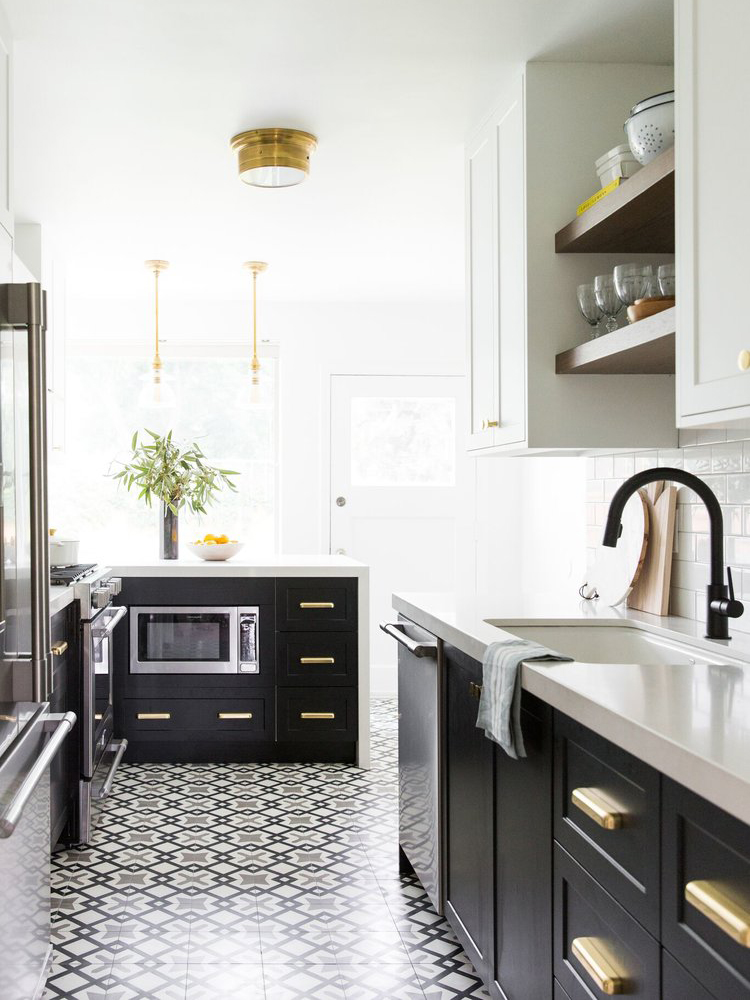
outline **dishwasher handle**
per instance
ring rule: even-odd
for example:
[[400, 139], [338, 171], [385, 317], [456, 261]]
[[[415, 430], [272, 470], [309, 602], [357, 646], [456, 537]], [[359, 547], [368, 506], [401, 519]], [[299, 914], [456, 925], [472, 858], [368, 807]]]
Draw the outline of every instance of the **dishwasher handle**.
[[26, 805], [50, 764], [76, 721], [76, 715], [70, 711], [58, 716], [48, 716], [44, 721], [45, 729], [53, 727], [51, 736], [21, 784], [9, 805], [0, 814], [0, 839], [7, 839], [15, 832]]
[[419, 642], [410, 638], [403, 629], [403, 623], [397, 622], [381, 622], [379, 628], [409, 650], [415, 657], [424, 657], [437, 658], [437, 639], [433, 642]]

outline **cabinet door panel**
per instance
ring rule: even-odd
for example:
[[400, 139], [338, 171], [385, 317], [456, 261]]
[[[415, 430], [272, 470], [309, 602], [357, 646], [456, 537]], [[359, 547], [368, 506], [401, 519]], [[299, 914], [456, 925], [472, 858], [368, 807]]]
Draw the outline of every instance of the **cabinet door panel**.
[[677, 114], [676, 118], [677, 286], [678, 373], [679, 377], [678, 423], [685, 426], [750, 416], [750, 371], [741, 372], [737, 364], [740, 350], [750, 350], [750, 322], [747, 315], [745, 287], [750, 258], [747, 239], [732, 237], [750, 230], [750, 201], [733, 188], [724, 196], [731, 199], [731, 208], [717, 194], [725, 188], [727, 164], [745, 161], [750, 153], [750, 136], [734, 123], [745, 114], [750, 98], [750, 75], [736, 70], [746, 62], [746, 40], [750, 32], [750, 7], [745, 0], [716, 0], [712, 4], [680, 0], [677, 10], [676, 55]]
[[445, 811], [446, 915], [480, 975], [486, 980], [489, 975], [489, 954], [492, 929], [492, 809], [493, 745], [476, 726], [478, 702], [470, 685], [481, 683], [481, 666], [450, 646], [446, 646], [445, 667]]

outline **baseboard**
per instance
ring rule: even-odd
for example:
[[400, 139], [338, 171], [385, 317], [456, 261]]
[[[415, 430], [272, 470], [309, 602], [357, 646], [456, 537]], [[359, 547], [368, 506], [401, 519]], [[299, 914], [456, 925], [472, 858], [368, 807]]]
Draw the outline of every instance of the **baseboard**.
[[370, 669], [370, 698], [396, 698], [398, 690], [397, 677], [397, 668], [395, 664], [371, 664]]

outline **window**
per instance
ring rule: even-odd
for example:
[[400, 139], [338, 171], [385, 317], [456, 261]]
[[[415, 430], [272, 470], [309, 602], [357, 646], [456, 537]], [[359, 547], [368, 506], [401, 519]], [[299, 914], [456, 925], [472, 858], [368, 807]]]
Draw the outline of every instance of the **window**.
[[81, 539], [81, 559], [113, 562], [158, 558], [158, 508], [151, 509], [108, 477], [129, 454], [133, 431], [147, 427], [161, 433], [172, 428], [177, 439], [199, 442], [210, 464], [238, 471], [237, 494], [224, 490], [206, 516], [199, 518], [184, 511], [180, 519], [181, 556], [187, 554], [183, 544], [207, 533], [225, 533], [246, 543], [246, 554], [270, 553], [276, 551], [277, 417], [276, 410], [277, 360], [263, 357], [262, 401], [250, 404], [249, 365], [246, 355], [169, 358], [164, 364], [178, 403], [172, 410], [160, 410], [139, 405], [146, 367], [142, 358], [105, 356], [68, 348], [66, 378], [66, 450], [52, 452], [50, 467], [50, 523], [64, 535]]

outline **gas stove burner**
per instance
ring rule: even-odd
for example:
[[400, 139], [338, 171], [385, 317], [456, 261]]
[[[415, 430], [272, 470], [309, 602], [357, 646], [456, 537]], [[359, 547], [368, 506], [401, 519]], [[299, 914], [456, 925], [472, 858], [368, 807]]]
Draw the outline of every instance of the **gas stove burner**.
[[51, 583], [54, 585], [60, 585], [69, 586], [82, 580], [96, 568], [96, 564], [78, 564], [64, 567], [55, 567], [51, 569]]

